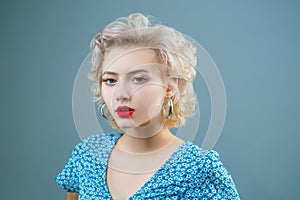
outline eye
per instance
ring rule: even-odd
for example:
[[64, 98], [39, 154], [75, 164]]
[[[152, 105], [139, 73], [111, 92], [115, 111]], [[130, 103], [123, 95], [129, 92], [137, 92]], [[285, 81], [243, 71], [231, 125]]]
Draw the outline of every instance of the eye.
[[102, 82], [104, 82], [106, 85], [111, 86], [116, 84], [117, 80], [112, 78], [106, 78], [108, 79], [103, 79]]
[[135, 83], [143, 83], [147, 80], [143, 77], [135, 77], [134, 80]]

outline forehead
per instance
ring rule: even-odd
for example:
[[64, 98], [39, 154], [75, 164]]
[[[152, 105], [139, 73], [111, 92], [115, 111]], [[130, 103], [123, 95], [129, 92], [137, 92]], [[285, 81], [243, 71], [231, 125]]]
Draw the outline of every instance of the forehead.
[[121, 74], [125, 73], [133, 69], [142, 68], [148, 68], [152, 64], [157, 64], [158, 60], [156, 54], [154, 50], [149, 48], [133, 48], [129, 49], [119, 48], [113, 48], [105, 57], [105, 59], [103, 63], [103, 72], [108, 71], [112, 71], [117, 72]]

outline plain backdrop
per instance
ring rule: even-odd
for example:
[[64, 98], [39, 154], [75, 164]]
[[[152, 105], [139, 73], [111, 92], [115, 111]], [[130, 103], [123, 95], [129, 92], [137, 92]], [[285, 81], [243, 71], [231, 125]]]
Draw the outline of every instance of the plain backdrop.
[[221, 159], [233, 177], [242, 199], [264, 200], [269, 199], [300, 199], [299, 184], [300, 177], [299, 172], [300, 133], [299, 128], [300, 111], [299, 76], [300, 72], [299, 51], [299, 28], [300, 6], [299, 1], [293, 0], [281, 1], [277, 0], [261, 1], [204, 1], [194, 0], [186, 1], [164, 0], [139, 1], [127, 0], [118, 1], [80, 0], [41, 1], [35, 0], [2, 0], [0, 8], [0, 93], [1, 133], [0, 148], [1, 162], [0, 181], [1, 199], [65, 199], [65, 192], [59, 188], [54, 180], [54, 176], [61, 170], [67, 161], [73, 148], [80, 140], [75, 128], [72, 112], [72, 90], [75, 77], [81, 62], [89, 52], [89, 43], [92, 37], [107, 24], [117, 18], [135, 12], [139, 12], [157, 17], [162, 23], [173, 27], [197, 40], [209, 53], [217, 65], [223, 78], [227, 94], [227, 117], [222, 134], [215, 148], [221, 154]]

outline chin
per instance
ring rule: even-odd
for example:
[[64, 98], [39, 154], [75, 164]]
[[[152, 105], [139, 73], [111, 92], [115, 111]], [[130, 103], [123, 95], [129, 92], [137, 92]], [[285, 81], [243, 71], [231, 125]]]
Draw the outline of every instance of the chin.
[[129, 121], [118, 121], [117, 124], [119, 128], [123, 129], [136, 127], [136, 124], [133, 123], [132, 120], [127, 120]]
[[117, 122], [118, 126], [122, 129], [131, 128], [139, 127], [143, 127], [148, 125], [152, 123], [150, 122], [153, 120], [145, 120], [144, 122], [140, 122], [136, 123], [131, 119], [127, 120], [122, 120], [121, 122], [121, 120]]

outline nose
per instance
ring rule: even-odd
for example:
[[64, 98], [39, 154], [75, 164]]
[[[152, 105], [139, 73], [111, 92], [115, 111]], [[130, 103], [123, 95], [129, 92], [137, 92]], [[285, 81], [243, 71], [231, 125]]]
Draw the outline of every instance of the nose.
[[129, 88], [123, 81], [120, 81], [116, 86], [114, 92], [115, 99], [119, 102], [127, 102], [131, 100], [131, 96]]

